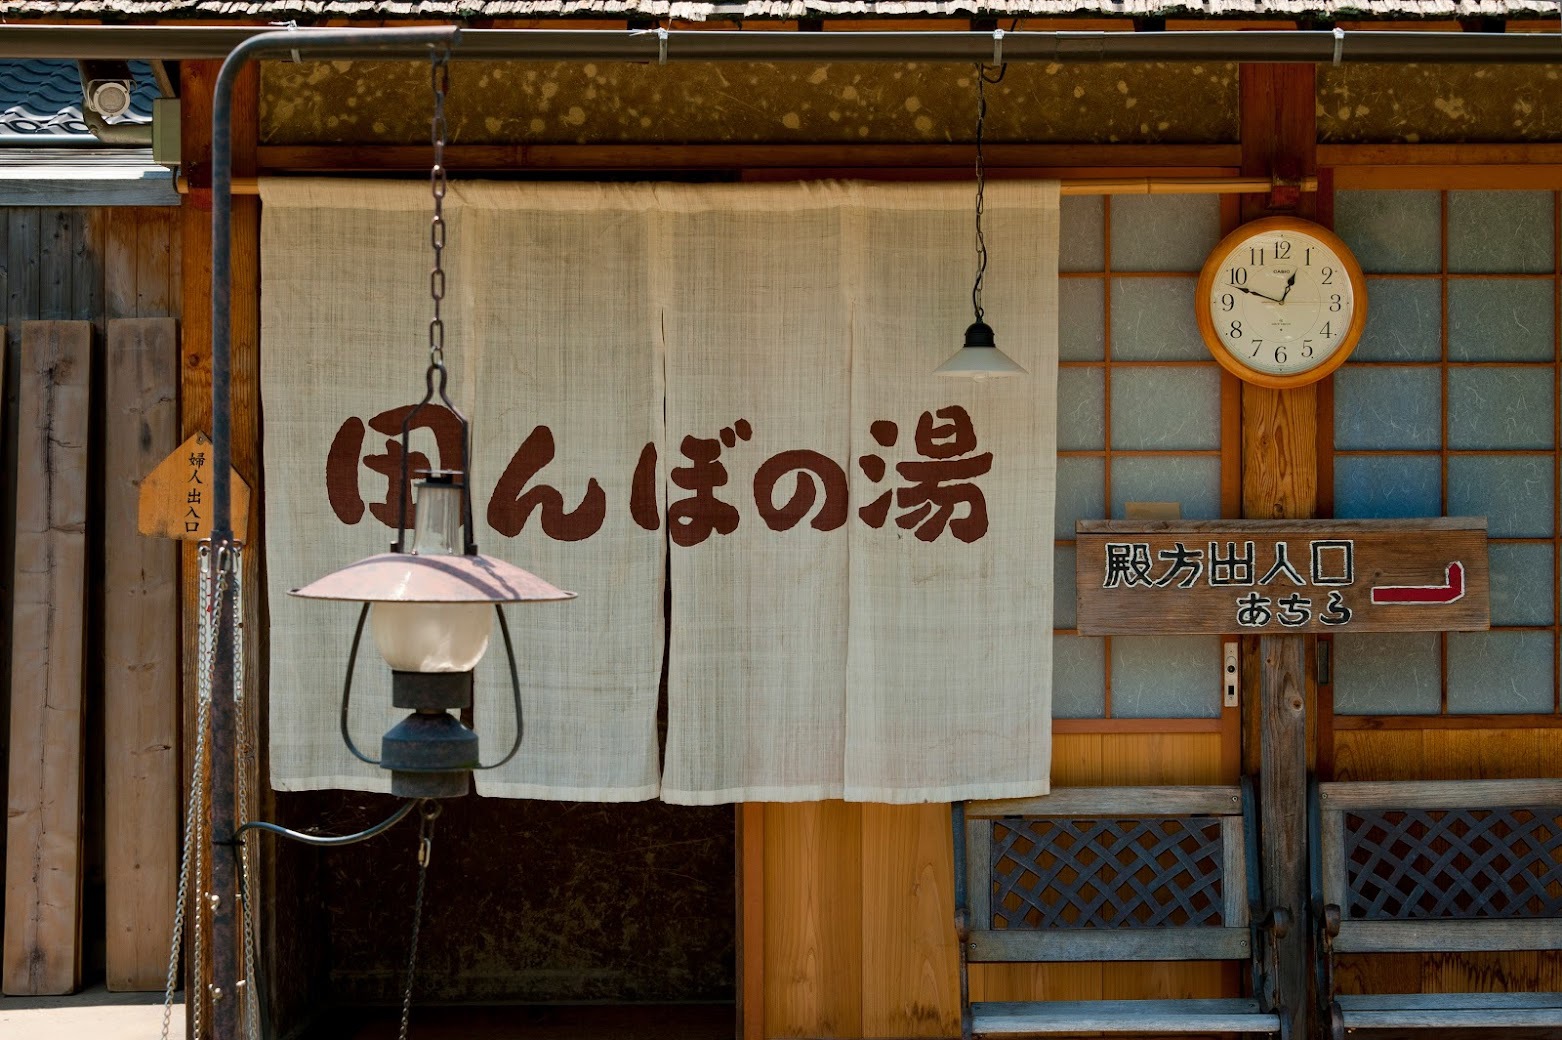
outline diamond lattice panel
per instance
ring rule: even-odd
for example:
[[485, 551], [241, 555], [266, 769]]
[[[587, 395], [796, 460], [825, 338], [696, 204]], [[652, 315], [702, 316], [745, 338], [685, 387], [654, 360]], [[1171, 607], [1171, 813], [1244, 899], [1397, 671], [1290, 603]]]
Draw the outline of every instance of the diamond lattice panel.
[[1349, 918], [1364, 920], [1448, 919], [1490, 919], [1514, 917], [1562, 917], [1562, 815], [1554, 808], [1506, 808], [1502, 809], [1349, 811], [1344, 813]]
[[992, 826], [992, 929], [1070, 928], [1111, 928], [1222, 925], [1223, 856], [1220, 818], [1203, 817], [1067, 820], [1063, 819], [995, 820]]

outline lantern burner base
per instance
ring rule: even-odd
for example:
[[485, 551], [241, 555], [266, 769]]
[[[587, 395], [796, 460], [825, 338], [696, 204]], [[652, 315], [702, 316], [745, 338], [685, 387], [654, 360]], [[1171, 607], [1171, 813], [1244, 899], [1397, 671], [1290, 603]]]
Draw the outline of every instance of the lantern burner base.
[[457, 672], [416, 672], [392, 670], [393, 705], [398, 708], [420, 711], [439, 711], [472, 707], [473, 701], [473, 671]]
[[392, 772], [392, 794], [398, 797], [443, 799], [464, 797], [469, 791], [470, 771], [464, 770], [448, 772], [415, 772], [396, 770]]

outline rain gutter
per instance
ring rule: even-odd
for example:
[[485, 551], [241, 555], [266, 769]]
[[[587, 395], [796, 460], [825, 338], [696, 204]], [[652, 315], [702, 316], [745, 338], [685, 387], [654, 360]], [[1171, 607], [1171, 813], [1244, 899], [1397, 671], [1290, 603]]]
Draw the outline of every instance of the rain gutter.
[[[771, 32], [662, 30], [464, 29], [457, 60], [784, 62], [974, 62], [1033, 61], [1056, 62], [1230, 61], [1257, 63], [1470, 63], [1497, 64], [1562, 62], [1562, 34], [1373, 31], [1369, 30], [1298, 31], [1030, 32]], [[91, 59], [222, 59], [244, 42], [278, 30], [255, 26], [168, 26], [0, 25], [0, 57]], [[384, 29], [330, 29], [335, 41], [308, 51], [311, 60], [360, 59], [391, 56]], [[296, 30], [295, 37], [320, 30]]]

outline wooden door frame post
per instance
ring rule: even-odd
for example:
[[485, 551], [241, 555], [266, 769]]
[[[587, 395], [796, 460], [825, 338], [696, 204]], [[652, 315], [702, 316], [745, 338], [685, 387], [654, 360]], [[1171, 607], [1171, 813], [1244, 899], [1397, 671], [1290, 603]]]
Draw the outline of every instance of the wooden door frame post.
[[[1308, 718], [1316, 701], [1306, 673], [1306, 654], [1314, 639], [1299, 635], [1250, 637], [1247, 659], [1259, 665], [1247, 671], [1258, 680], [1257, 697], [1244, 698], [1244, 734], [1259, 746], [1256, 763], [1250, 745], [1243, 754], [1248, 771], [1258, 770], [1263, 893], [1266, 909], [1288, 909], [1294, 925], [1278, 944], [1278, 999], [1291, 1036], [1300, 1040], [1310, 1032], [1307, 908], [1308, 891], [1306, 805], [1308, 762]], [[1315, 68], [1311, 65], [1242, 65], [1240, 71], [1242, 174], [1274, 178], [1278, 187], [1267, 196], [1242, 196], [1240, 213], [1244, 221], [1280, 213], [1317, 218], [1319, 196], [1294, 193], [1286, 186], [1316, 172]], [[1317, 510], [1319, 384], [1281, 392], [1245, 384], [1242, 393], [1242, 514], [1247, 519], [1312, 518]]]

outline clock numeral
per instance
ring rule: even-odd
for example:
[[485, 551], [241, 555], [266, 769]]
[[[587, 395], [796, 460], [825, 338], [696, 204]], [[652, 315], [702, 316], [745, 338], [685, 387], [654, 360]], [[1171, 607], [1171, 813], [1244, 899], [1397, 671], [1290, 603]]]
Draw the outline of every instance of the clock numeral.
[[1274, 359], [1277, 364], [1284, 364], [1287, 360], [1287, 356], [1284, 345], [1278, 345], [1274, 350]]
[[1264, 266], [1266, 250], [1256, 247], [1250, 247], [1250, 265]]
[[1329, 310], [1336, 313], [1342, 309], [1342, 296], [1339, 294], [1331, 294]]
[[1242, 338], [1242, 329], [1240, 321], [1231, 321], [1228, 333], [1229, 338], [1236, 339]]
[[1312, 249], [1309, 247], [1304, 250], [1304, 263], [1307, 267], [1311, 265], [1311, 255]]
[[1235, 286], [1241, 286], [1246, 284], [1247, 278], [1247, 272], [1245, 268], [1235, 267], [1228, 272], [1228, 281]]
[[1263, 339], [1253, 339], [1254, 349], [1249, 358], [1256, 358], [1257, 355], [1262, 348]]
[[1327, 266], [1322, 268], [1322, 280], [1321, 284], [1328, 285], [1333, 285], [1332, 279], [1334, 274], [1334, 268]]
[[1235, 304], [1235, 299], [1233, 294], [1227, 293], [1220, 296], [1220, 301], [1223, 311], [1228, 312], [1233, 311]]
[[1322, 336], [1325, 338], [1333, 338], [1334, 335], [1331, 329], [1331, 323], [1326, 322], [1320, 331]]
[[1274, 256], [1277, 261], [1281, 261], [1290, 259], [1292, 250], [1292, 245], [1289, 241], [1279, 240], [1274, 244]]
[[1303, 339], [1301, 354], [1303, 358], [1311, 358], [1314, 354], [1311, 339]]

